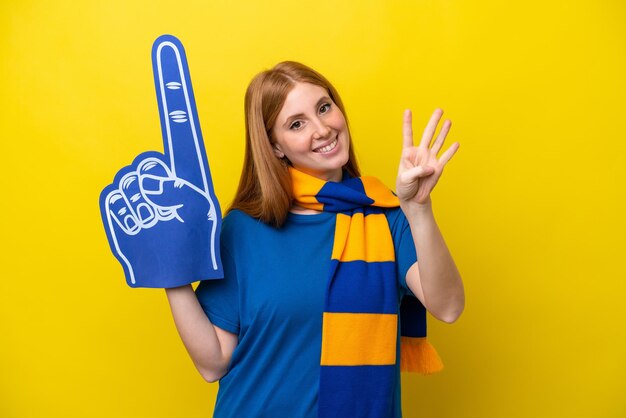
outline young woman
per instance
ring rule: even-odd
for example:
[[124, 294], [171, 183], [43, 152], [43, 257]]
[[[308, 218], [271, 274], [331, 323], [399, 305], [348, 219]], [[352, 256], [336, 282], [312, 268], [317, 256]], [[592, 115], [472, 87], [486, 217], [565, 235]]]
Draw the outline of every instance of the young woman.
[[452, 324], [464, 309], [463, 283], [434, 219], [430, 195], [446, 164], [458, 149], [456, 142], [438, 157], [451, 125], [446, 120], [436, 140], [432, 140], [443, 111], [436, 109], [418, 146], [414, 146], [410, 111], [404, 112], [403, 143], [395, 195], [371, 177], [360, 177], [343, 105], [335, 88], [319, 73], [297, 62], [283, 62], [253, 78], [245, 97], [246, 133], [245, 161], [237, 194], [222, 225], [221, 250], [225, 279], [201, 282], [195, 293], [190, 285], [166, 290], [178, 331], [196, 367], [208, 382], [220, 381], [214, 417], [400, 417], [400, 340], [400, 329], [412, 325], [402, 306], [400, 327], [400, 303], [415, 296], [415, 308], [426, 308], [435, 318]]

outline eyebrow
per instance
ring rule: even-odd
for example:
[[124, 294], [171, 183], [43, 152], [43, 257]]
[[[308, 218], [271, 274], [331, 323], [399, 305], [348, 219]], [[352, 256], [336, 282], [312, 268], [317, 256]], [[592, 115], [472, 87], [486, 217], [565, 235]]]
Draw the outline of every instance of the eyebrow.
[[[286, 120], [286, 121], [283, 125], [283, 127], [287, 127], [291, 120], [299, 118], [304, 116], [303, 112], [289, 116]], [[321, 103], [329, 101], [333, 101], [327, 96], [322, 96], [317, 102], [315, 106], [316, 108], [320, 106]]]

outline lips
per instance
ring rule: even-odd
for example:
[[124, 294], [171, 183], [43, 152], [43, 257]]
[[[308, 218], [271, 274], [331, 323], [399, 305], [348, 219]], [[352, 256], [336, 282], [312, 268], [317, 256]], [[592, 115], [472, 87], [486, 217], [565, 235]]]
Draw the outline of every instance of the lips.
[[335, 149], [338, 143], [338, 139], [336, 136], [332, 141], [326, 144], [321, 146], [314, 149], [313, 148], [313, 152], [320, 153], [326, 153], [330, 152]]

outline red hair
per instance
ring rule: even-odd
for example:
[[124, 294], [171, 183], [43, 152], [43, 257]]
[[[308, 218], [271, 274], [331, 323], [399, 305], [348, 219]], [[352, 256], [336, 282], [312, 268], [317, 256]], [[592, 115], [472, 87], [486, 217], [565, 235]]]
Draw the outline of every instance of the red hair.
[[[337, 91], [327, 79], [311, 68], [293, 61], [284, 61], [269, 70], [263, 71], [253, 78], [246, 92], [245, 102], [246, 144], [243, 168], [237, 192], [233, 202], [228, 210], [238, 209], [268, 224], [279, 227], [284, 223], [292, 203], [292, 187], [287, 162], [278, 158], [273, 151], [270, 133], [274, 126], [277, 117], [289, 93], [298, 82], [314, 84], [326, 89], [330, 97], [344, 115], [348, 124], [345, 108]], [[354, 177], [360, 176], [348, 127], [350, 145], [348, 162], [343, 168]]]

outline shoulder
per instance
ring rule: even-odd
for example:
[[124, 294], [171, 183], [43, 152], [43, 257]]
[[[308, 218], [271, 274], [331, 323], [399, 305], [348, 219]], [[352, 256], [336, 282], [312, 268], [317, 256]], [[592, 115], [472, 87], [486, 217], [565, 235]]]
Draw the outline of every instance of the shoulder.
[[384, 209], [384, 213], [386, 217], [389, 224], [391, 230], [400, 225], [404, 225], [407, 221], [405, 215], [400, 207], [396, 207], [392, 208], [388, 208]]
[[223, 218], [222, 223], [220, 238], [222, 246], [229, 250], [254, 243], [258, 244], [259, 240], [263, 241], [268, 233], [272, 233], [273, 227], [264, 223], [260, 220], [251, 216], [240, 210], [233, 209]]
[[223, 218], [222, 229], [223, 231], [238, 227], [242, 225], [248, 225], [248, 224], [260, 222], [259, 220], [254, 218], [242, 211], [237, 209], [232, 209], [234, 210], [229, 211], [227, 215]]
[[244, 212], [237, 209], [233, 209], [222, 219], [221, 236], [222, 240], [234, 237], [251, 230], [257, 225], [262, 223], [261, 221], [252, 217]]

